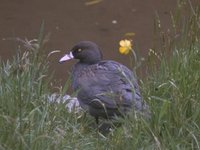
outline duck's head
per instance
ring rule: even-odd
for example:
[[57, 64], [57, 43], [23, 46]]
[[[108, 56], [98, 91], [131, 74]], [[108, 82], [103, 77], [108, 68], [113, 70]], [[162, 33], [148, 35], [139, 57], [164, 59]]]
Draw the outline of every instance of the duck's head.
[[81, 62], [79, 63], [94, 64], [102, 60], [102, 54], [98, 46], [94, 43], [90, 41], [82, 41], [78, 43], [70, 50], [69, 54], [65, 54], [59, 61], [61, 63], [62, 63], [68, 60], [73, 59], [77, 59]]

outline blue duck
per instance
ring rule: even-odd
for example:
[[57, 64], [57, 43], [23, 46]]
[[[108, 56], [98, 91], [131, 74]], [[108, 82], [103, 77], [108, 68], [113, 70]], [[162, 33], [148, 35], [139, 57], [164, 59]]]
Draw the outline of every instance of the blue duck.
[[146, 103], [142, 99], [137, 81], [132, 71], [131, 71], [125, 66], [115, 61], [102, 59], [102, 54], [99, 48], [95, 43], [88, 41], [81, 41], [72, 48], [70, 52], [62, 57], [58, 62], [62, 63], [70, 59], [78, 59], [79, 61], [73, 66], [72, 73], [72, 87], [74, 91], [77, 91], [77, 97], [80, 104], [82, 108], [88, 111], [90, 115], [94, 116], [98, 125], [98, 118], [100, 117], [109, 119], [115, 116], [124, 116], [132, 109], [137, 112], [144, 112], [148, 111], [148, 107]]

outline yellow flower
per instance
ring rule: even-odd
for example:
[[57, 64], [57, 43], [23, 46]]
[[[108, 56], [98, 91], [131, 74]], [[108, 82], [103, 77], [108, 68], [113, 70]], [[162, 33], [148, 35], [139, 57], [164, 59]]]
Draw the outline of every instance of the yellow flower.
[[119, 42], [120, 48], [119, 46], [119, 51], [121, 54], [125, 54], [125, 55], [129, 53], [132, 49], [132, 43], [131, 42], [133, 41], [129, 40], [125, 39], [126, 40], [122, 40]]

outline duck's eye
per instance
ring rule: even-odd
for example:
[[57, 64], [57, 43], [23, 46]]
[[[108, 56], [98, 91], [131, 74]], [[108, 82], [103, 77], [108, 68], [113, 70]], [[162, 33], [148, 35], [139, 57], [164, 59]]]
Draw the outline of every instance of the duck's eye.
[[76, 51], [81, 52], [83, 50], [80, 48]]

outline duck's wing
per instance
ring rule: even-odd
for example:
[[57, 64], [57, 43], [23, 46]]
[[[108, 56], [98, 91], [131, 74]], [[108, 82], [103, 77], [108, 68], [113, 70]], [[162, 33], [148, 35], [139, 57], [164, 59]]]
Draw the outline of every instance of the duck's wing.
[[82, 103], [93, 107], [100, 108], [104, 107], [107, 108], [113, 109], [117, 108], [122, 107], [128, 108], [133, 106], [134, 105], [137, 110], [141, 110], [142, 108], [142, 103], [141, 96], [139, 90], [138, 84], [132, 72], [126, 67], [125, 66], [114, 61], [102, 61], [97, 64], [86, 67], [80, 72], [78, 79], [77, 79], [80, 90], [78, 94], [78, 98]]

